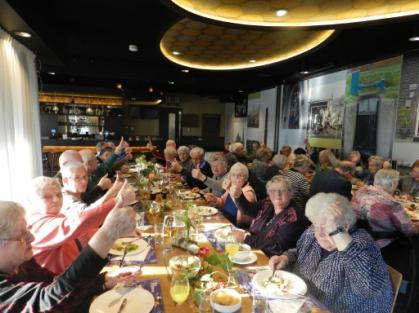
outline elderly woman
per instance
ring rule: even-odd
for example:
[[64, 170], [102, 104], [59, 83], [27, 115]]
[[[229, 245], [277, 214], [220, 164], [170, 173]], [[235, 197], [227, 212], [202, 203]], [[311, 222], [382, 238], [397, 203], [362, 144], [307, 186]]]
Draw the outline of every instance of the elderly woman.
[[264, 177], [262, 179], [267, 182], [275, 176], [279, 174], [284, 175], [284, 170], [287, 164], [288, 160], [286, 156], [281, 154], [276, 154], [272, 159], [271, 165], [267, 170]]
[[99, 231], [94, 235], [75, 261], [62, 275], [56, 277], [50, 272], [40, 267], [32, 258], [31, 244], [33, 237], [26, 224], [25, 213], [22, 207], [15, 202], [0, 201], [0, 312], [36, 313], [41, 312], [86, 312], [86, 307], [93, 297], [114, 286], [119, 281], [124, 281], [132, 284], [135, 276], [121, 277], [114, 279], [106, 279], [105, 275], [100, 275], [103, 266], [107, 264], [107, 255], [115, 240], [124, 235], [131, 232], [135, 229], [135, 212], [130, 208], [117, 208], [108, 215]]
[[401, 234], [408, 236], [416, 234], [417, 232], [415, 227], [404, 210], [401, 204], [395, 200], [393, 196], [394, 192], [397, 187], [399, 179], [399, 172], [395, 170], [388, 170], [382, 169], [375, 174], [373, 186], [365, 186], [360, 189], [352, 199], [352, 204], [359, 219], [367, 221], [371, 229], [371, 233], [373, 237], [377, 238], [378, 245], [382, 248], [388, 245]]
[[293, 166], [283, 174], [290, 179], [292, 186], [294, 192], [293, 199], [298, 207], [304, 208], [307, 201], [310, 195], [310, 185], [308, 181], [305, 176], [308, 175], [312, 164], [313, 164], [311, 160], [306, 156], [304, 155], [296, 155], [294, 158]]
[[410, 174], [402, 177], [400, 180], [400, 188], [402, 192], [408, 194], [412, 199], [415, 197], [419, 197], [419, 160], [417, 160], [413, 163], [412, 168], [412, 170]]
[[228, 167], [227, 162], [225, 156], [221, 153], [214, 153], [209, 156], [209, 161], [213, 175], [213, 177], [209, 177], [205, 175], [198, 169], [192, 169], [192, 176], [202, 182], [209, 188], [209, 192], [212, 192], [215, 196], [220, 197], [224, 194], [225, 190], [223, 188], [223, 182], [227, 175]]
[[230, 187], [230, 195], [234, 200], [239, 210], [245, 214], [254, 218], [249, 229], [250, 234], [246, 235], [241, 231], [236, 231], [235, 236], [238, 241], [248, 244], [254, 249], [261, 249], [268, 256], [280, 254], [286, 250], [294, 247], [299, 237], [305, 229], [307, 225], [303, 210], [297, 208], [292, 201], [292, 197], [293, 193], [290, 180], [284, 176], [276, 175], [265, 185], [270, 198], [254, 203], [249, 203], [243, 194], [241, 188]]
[[230, 188], [241, 189], [244, 196], [249, 202], [256, 202], [256, 196], [254, 190], [248, 183], [249, 173], [248, 168], [244, 164], [237, 162], [230, 168], [229, 177], [224, 180], [223, 187], [226, 191], [221, 197], [217, 197], [212, 193], [205, 194], [205, 199], [215, 204], [215, 206], [221, 210], [226, 218], [231, 222], [236, 225], [244, 226], [245, 227], [250, 225], [252, 218], [239, 211], [236, 204], [229, 194]]
[[33, 189], [31, 201], [31, 209], [27, 217], [28, 223], [34, 236], [32, 247], [35, 260], [41, 266], [47, 269], [56, 275], [63, 273], [79, 254], [81, 246], [78, 238], [89, 236], [85, 240], [86, 242], [90, 238], [89, 234], [93, 234], [103, 222], [106, 217], [114, 207], [120, 207], [129, 203], [135, 198], [134, 192], [129, 188], [127, 184], [120, 190], [116, 199], [112, 199], [101, 205], [92, 207], [70, 215], [65, 215], [61, 210], [63, 203], [63, 198], [60, 183], [55, 179], [41, 176], [33, 179]]
[[333, 313], [387, 313], [391, 311], [393, 296], [392, 288], [386, 264], [384, 262], [379, 249], [370, 236], [365, 230], [354, 228], [356, 219], [355, 214], [348, 200], [340, 195], [332, 193], [318, 193], [307, 202], [306, 209], [306, 215], [313, 225], [305, 231], [298, 241], [296, 248], [287, 251], [279, 256], [273, 256], [269, 261], [271, 268], [282, 268], [288, 265], [293, 267], [293, 271], [307, 283], [310, 293], [323, 303]]

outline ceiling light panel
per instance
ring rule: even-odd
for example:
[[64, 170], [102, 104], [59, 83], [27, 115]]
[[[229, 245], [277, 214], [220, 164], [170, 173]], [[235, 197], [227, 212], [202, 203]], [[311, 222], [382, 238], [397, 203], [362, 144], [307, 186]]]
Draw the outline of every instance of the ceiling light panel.
[[[160, 43], [160, 48], [163, 54], [170, 60], [185, 67], [212, 70], [226, 70], [250, 68], [274, 63], [286, 60], [306, 52], [312, 49], [327, 40], [333, 34], [334, 30], [283, 29], [273, 29], [255, 30], [237, 29], [194, 21], [186, 18], [172, 26], [164, 35]], [[173, 51], [177, 51], [181, 53], [174, 56]]]
[[309, 1], [301, 0], [189, 0], [170, 0], [175, 4], [183, 9], [200, 16], [211, 19], [232, 23], [249, 25], [270, 26], [313, 26], [343, 24], [384, 19], [415, 15], [419, 13], [419, 1], [415, 0], [311, 0]]

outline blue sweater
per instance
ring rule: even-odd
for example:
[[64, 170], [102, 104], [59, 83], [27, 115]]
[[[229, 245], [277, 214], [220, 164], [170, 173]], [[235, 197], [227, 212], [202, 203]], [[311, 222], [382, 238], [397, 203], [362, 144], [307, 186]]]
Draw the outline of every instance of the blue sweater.
[[329, 310], [334, 313], [387, 313], [391, 311], [393, 296], [392, 287], [386, 264], [382, 258], [380, 250], [368, 233], [362, 229], [358, 229], [351, 233], [353, 240], [349, 246], [343, 251], [334, 251], [322, 259], [321, 254], [322, 249], [315, 238], [313, 230], [311, 226], [303, 234], [297, 243], [297, 252], [294, 272], [305, 280], [308, 286], [309, 292], [326, 305]]

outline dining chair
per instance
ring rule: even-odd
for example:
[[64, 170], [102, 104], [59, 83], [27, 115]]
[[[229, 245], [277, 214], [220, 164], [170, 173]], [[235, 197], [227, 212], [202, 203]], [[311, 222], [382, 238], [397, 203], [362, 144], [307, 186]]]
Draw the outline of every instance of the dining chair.
[[390, 275], [391, 280], [394, 293], [394, 295], [391, 312], [395, 311], [394, 310], [395, 305], [399, 290], [402, 280], [403, 275], [392, 267], [388, 265], [387, 267]]

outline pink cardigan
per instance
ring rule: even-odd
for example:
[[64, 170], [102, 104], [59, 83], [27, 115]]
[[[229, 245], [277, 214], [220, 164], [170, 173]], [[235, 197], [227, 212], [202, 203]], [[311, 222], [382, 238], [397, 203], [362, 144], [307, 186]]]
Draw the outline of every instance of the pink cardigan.
[[79, 254], [79, 249], [76, 243], [76, 239], [88, 233], [93, 234], [96, 229], [102, 224], [106, 216], [115, 205], [115, 200], [111, 199], [103, 204], [93, 207], [89, 207], [84, 210], [78, 211], [77, 214], [66, 215], [62, 213], [54, 214], [46, 214], [38, 212], [29, 215], [27, 219], [32, 233], [36, 239], [32, 242], [32, 246], [34, 257], [38, 264], [57, 275], [61, 274], [74, 260]]

